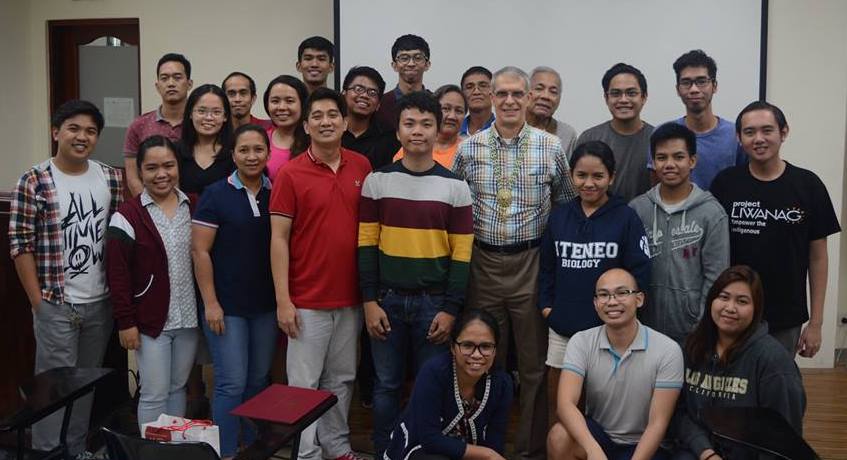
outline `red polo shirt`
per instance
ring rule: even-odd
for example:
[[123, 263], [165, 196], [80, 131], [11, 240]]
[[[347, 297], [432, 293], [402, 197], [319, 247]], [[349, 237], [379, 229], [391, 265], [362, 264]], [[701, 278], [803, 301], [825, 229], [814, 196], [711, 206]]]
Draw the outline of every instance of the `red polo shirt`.
[[154, 135], [161, 135], [168, 138], [172, 141], [176, 142], [180, 140], [182, 131], [182, 122], [172, 125], [161, 116], [161, 106], [155, 110], [148, 112], [140, 116], [133, 121], [127, 130], [124, 145], [124, 156], [127, 158], [134, 158], [137, 154], [139, 145], [147, 138]]
[[292, 228], [289, 243], [289, 288], [292, 301], [297, 308], [326, 309], [352, 306], [361, 303], [357, 269], [358, 213], [361, 188], [365, 178], [371, 171], [369, 160], [362, 155], [342, 148], [340, 164], [336, 172], [311, 154], [310, 150], [292, 159], [281, 168], [274, 182], [270, 204], [270, 213], [292, 218]]

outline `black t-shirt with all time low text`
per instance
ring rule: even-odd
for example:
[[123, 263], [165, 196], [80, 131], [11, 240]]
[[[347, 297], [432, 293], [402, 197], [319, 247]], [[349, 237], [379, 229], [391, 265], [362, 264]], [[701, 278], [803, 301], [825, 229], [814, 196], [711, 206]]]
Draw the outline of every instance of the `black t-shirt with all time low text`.
[[785, 161], [787, 167], [781, 176], [771, 181], [762, 181], [752, 176], [747, 165], [733, 167], [720, 172], [711, 186], [711, 191], [725, 209], [729, 219], [732, 265], [746, 264], [758, 272], [762, 280], [765, 297], [764, 317], [768, 322], [771, 332], [799, 326], [809, 319], [807, 300], [807, 276], [809, 265], [810, 242], [841, 231], [829, 194], [822, 182], [812, 171], [796, 167]]

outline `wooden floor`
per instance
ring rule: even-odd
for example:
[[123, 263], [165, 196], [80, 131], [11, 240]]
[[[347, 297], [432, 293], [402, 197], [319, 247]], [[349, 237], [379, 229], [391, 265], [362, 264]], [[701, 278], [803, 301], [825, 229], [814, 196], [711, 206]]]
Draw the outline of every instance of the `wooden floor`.
[[[824, 460], [847, 460], [847, 369], [843, 363], [839, 368], [823, 370], [802, 370], [807, 396], [807, 408], [804, 420], [804, 438]], [[372, 426], [371, 411], [361, 407], [356, 396], [351, 406], [350, 420], [353, 448], [362, 453], [374, 453], [370, 437]], [[514, 432], [517, 418], [513, 415], [509, 433]]]

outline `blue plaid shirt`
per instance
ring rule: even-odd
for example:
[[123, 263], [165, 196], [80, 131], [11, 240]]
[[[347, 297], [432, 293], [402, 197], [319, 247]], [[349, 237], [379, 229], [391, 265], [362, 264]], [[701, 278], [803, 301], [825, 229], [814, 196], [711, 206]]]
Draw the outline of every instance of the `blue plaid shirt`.
[[[525, 124], [511, 144], [506, 144], [494, 125], [466, 139], [458, 147], [453, 167], [454, 172], [469, 184], [473, 200], [474, 232], [476, 240], [495, 245], [506, 245], [540, 238], [546, 226], [552, 203], [564, 203], [575, 196], [566, 157], [558, 137]], [[496, 199], [499, 186], [494, 176], [491, 154], [493, 149], [500, 149], [498, 158], [504, 178], [510, 177], [516, 155], [525, 147], [527, 152], [518, 166], [519, 170], [512, 187], [512, 201], [507, 213], [500, 213]]]
[[[61, 218], [59, 199], [51, 170], [51, 161], [47, 160], [29, 169], [20, 179], [15, 187], [10, 205], [9, 237], [10, 241], [10, 254], [13, 259], [24, 253], [34, 253], [37, 273], [44, 300], [56, 304], [64, 303], [64, 269], [62, 260], [64, 245], [64, 240], [60, 222]], [[102, 167], [111, 195], [109, 217], [113, 214], [123, 200], [123, 187], [121, 171], [90, 159], [90, 167]]]

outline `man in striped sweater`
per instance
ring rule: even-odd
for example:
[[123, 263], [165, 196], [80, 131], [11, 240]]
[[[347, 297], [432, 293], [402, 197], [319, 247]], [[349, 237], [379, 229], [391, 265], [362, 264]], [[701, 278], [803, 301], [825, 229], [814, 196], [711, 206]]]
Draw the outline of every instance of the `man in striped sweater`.
[[406, 152], [404, 158], [372, 173], [365, 180], [360, 204], [358, 249], [360, 286], [363, 296], [366, 326], [371, 338], [376, 374], [374, 397], [374, 442], [378, 459], [386, 448], [391, 430], [399, 412], [401, 387], [406, 373], [406, 356], [413, 356], [416, 370], [430, 357], [448, 349], [447, 339], [455, 317], [463, 307], [473, 238], [472, 203], [468, 185], [448, 170], [433, 160], [432, 153], [442, 116], [437, 100], [425, 92], [415, 92], [405, 96], [399, 104], [397, 136]]

